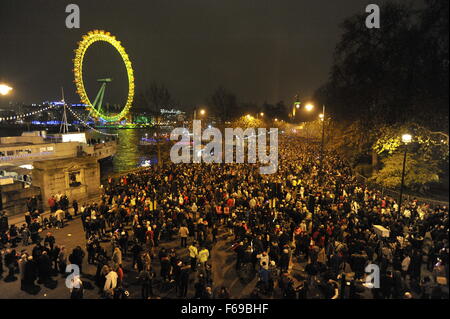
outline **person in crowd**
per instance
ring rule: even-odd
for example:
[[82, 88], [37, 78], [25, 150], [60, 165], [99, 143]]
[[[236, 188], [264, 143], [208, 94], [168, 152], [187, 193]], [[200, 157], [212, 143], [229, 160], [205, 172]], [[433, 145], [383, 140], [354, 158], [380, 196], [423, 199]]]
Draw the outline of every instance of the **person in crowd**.
[[106, 278], [103, 290], [105, 297], [110, 298], [114, 297], [114, 291], [116, 288], [118, 284], [118, 274], [114, 270], [110, 268], [108, 273], [106, 274], [105, 278]]
[[83, 264], [83, 260], [85, 256], [85, 253], [80, 246], [78, 246], [73, 249], [71, 254], [69, 255], [68, 259], [71, 264], [74, 264], [78, 266], [80, 271], [80, 274], [82, 274]]
[[120, 248], [119, 247], [115, 247], [114, 250], [112, 257], [112, 260], [115, 264], [120, 265], [122, 264], [122, 252]]
[[6, 267], [8, 270], [8, 274], [5, 278], [4, 280], [8, 282], [14, 281], [18, 279], [15, 275], [16, 270], [18, 267], [18, 254], [17, 254], [15, 249], [8, 248], [5, 253], [4, 256], [4, 263]]
[[26, 285], [25, 282], [25, 272], [28, 255], [29, 254], [24, 253], [20, 258], [20, 259], [18, 262], [19, 269], [20, 275], [20, 279], [21, 283], [20, 288], [21, 290], [25, 290]]
[[74, 216], [77, 216], [78, 214], [79, 207], [78, 206], [78, 202], [75, 198], [72, 203], [72, 207], [74, 212]]
[[59, 208], [60, 209], [56, 210], [55, 215], [54, 215], [56, 219], [57, 223], [57, 227], [60, 228], [64, 228], [64, 223], [65, 213], [63, 209]]
[[75, 276], [75, 277], [73, 280], [73, 285], [71, 289], [70, 287], [70, 299], [83, 299], [84, 295], [84, 288], [83, 283], [80, 277], [79, 276]]
[[198, 254], [197, 243], [194, 241], [189, 247], [188, 249], [189, 253], [191, 268], [192, 271], [196, 271], [197, 267]]
[[59, 272], [61, 274], [65, 274], [66, 272], [67, 262], [68, 260], [67, 251], [65, 246], [61, 246], [59, 252], [57, 259]]
[[140, 281], [141, 285], [141, 291], [142, 299], [148, 299], [153, 296], [153, 283], [152, 285], [153, 278], [153, 274], [150, 270], [150, 267], [147, 267], [141, 271], [140, 272], [137, 278]]
[[188, 227], [184, 224], [179, 228], [179, 233], [181, 241], [181, 246], [182, 248], [186, 248], [187, 246], [187, 240], [189, 235], [189, 231]]
[[37, 279], [38, 270], [38, 266], [33, 257], [34, 256], [28, 256], [27, 259], [24, 270], [23, 282], [24, 286], [24, 290], [31, 293], [36, 293], [40, 288], [34, 283]]
[[202, 247], [198, 253], [198, 261], [202, 268], [202, 270], [206, 270], [206, 265], [209, 259], [210, 254], [208, 249], [205, 247]]
[[51, 232], [48, 232], [46, 235], [45, 239], [44, 237], [44, 245], [48, 244], [50, 248], [50, 250], [52, 250], [54, 246], [56, 241], [55, 238]]
[[52, 272], [52, 263], [50, 258], [46, 250], [44, 250], [40, 256], [38, 260], [38, 270], [39, 278], [38, 283], [41, 284], [46, 284], [50, 281]]

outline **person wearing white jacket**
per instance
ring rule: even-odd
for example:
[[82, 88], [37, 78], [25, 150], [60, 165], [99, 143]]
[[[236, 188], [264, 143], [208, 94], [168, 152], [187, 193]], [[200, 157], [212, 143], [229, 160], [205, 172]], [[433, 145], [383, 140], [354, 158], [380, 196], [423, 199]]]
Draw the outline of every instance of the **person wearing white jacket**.
[[117, 283], [118, 275], [115, 271], [111, 270], [106, 276], [106, 281], [104, 287], [104, 292], [107, 294], [113, 295], [114, 291], [114, 290], [117, 286]]

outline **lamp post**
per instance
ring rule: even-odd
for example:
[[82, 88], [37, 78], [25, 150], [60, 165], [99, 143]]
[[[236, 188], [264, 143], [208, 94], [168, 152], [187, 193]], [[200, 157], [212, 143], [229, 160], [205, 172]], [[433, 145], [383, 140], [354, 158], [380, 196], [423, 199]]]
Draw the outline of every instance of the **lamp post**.
[[319, 175], [319, 181], [320, 185], [322, 185], [323, 169], [324, 148], [325, 129], [325, 105], [323, 105], [323, 110], [322, 114], [319, 115], [319, 117], [322, 121], [322, 128], [321, 147], [320, 168]]
[[295, 97], [295, 101], [293, 106], [291, 115], [290, 116], [292, 117], [292, 121], [294, 121], [296, 114], [296, 109], [299, 109], [301, 104], [300, 100], [299, 102], [299, 98], [298, 93]]
[[402, 200], [403, 196], [404, 180], [405, 176], [405, 172], [407, 155], [407, 149], [408, 151], [407, 145], [411, 142], [412, 138], [413, 137], [409, 134], [403, 134], [402, 137], [402, 141], [405, 145], [404, 150], [404, 154], [402, 171], [401, 184], [400, 190], [399, 205], [399, 213], [401, 213]]
[[[314, 105], [311, 103], [307, 103], [304, 107], [307, 112], [311, 112], [314, 108]], [[309, 136], [310, 130], [309, 126], [306, 126], [306, 139], [309, 140]]]
[[[194, 108], [193, 119], [194, 120], [198, 119], [197, 118], [197, 108]], [[201, 116], [205, 115], [206, 114], [206, 110], [204, 109], [200, 109], [199, 112]]]

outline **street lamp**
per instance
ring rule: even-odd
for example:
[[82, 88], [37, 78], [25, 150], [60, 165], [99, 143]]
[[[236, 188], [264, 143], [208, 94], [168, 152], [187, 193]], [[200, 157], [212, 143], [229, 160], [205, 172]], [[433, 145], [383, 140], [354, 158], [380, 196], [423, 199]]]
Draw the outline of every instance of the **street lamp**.
[[[201, 117], [202, 116], [206, 114], [206, 110], [204, 109], [200, 109], [199, 114], [200, 112]], [[195, 108], [194, 111], [193, 119], [196, 120], [197, 118], [197, 108]]]
[[305, 105], [305, 109], [309, 112], [313, 110], [314, 109], [314, 105], [310, 103], [309, 103]]
[[293, 118], [291, 119], [294, 120], [296, 115], [296, 109], [299, 109], [300, 108], [301, 102], [299, 100], [299, 95], [297, 94], [296, 93], [295, 98], [294, 104], [292, 108], [292, 113], [289, 115]]
[[409, 134], [403, 134], [402, 137], [402, 141], [405, 145], [404, 150], [404, 154], [402, 171], [401, 184], [400, 190], [399, 205], [399, 213], [401, 213], [402, 200], [403, 196], [404, 180], [405, 176], [405, 172], [407, 155], [407, 150], [408, 150], [407, 146], [412, 140], [412, 136]]
[[9, 94], [9, 93], [12, 89], [11, 87], [5, 84], [0, 84], [0, 94], [4, 96], [8, 94]]
[[409, 134], [403, 134], [402, 137], [402, 142], [406, 144], [409, 144], [411, 142], [412, 138], [413, 137]]
[[292, 109], [292, 113], [291, 115], [293, 120], [295, 118], [296, 114], [296, 109], [299, 109], [301, 104], [300, 102], [295, 102], [293, 107]]

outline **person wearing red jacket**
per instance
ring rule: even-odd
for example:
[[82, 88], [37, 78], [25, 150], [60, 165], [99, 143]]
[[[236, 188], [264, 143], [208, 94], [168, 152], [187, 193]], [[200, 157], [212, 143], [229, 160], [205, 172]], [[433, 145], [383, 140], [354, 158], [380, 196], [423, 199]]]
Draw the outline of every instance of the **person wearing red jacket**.
[[[54, 213], [56, 210], [56, 201], [54, 197], [55, 196], [51, 196], [48, 200], [48, 204], [52, 213]], [[29, 212], [32, 213], [34, 212]]]

